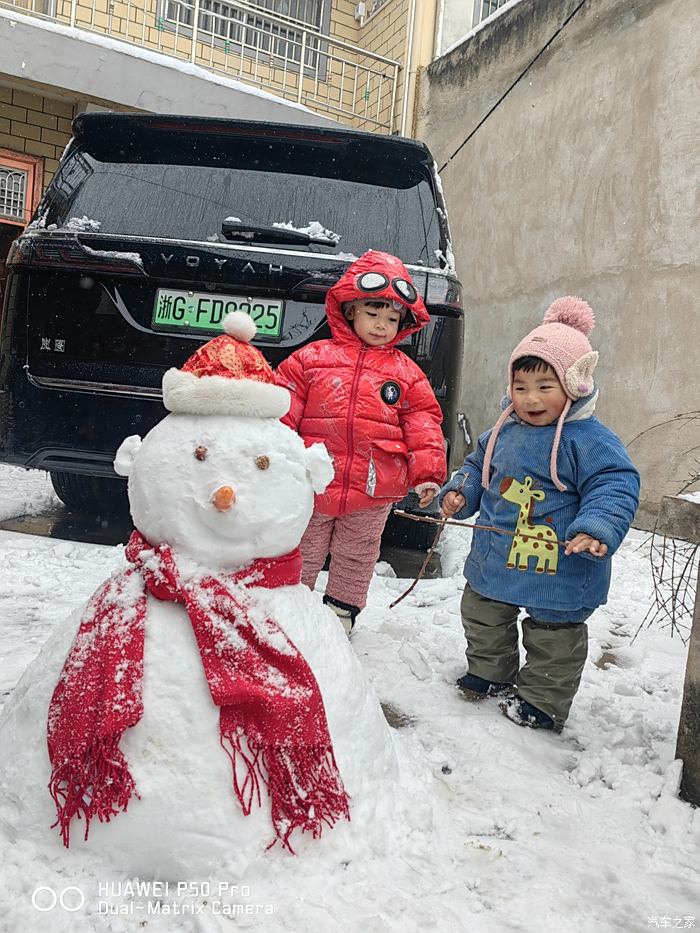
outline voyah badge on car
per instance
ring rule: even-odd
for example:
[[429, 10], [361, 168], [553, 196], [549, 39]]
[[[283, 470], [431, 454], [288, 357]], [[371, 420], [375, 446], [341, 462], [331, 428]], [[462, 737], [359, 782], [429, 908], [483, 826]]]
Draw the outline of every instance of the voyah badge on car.
[[257, 298], [167, 289], [158, 289], [156, 296], [151, 325], [156, 329], [202, 333], [221, 332], [223, 318], [231, 311], [243, 311], [252, 317], [257, 327], [257, 337], [272, 340], [280, 340], [284, 310], [284, 301], [277, 299]]

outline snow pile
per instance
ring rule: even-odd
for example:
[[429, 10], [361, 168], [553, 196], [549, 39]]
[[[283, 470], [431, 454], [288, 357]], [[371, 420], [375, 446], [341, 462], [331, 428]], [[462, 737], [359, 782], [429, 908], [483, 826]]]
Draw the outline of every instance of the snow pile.
[[86, 214], [81, 217], [72, 217], [61, 227], [72, 232], [87, 233], [94, 233], [99, 232], [101, 226], [101, 222], [88, 218]]
[[309, 235], [311, 237], [322, 237], [333, 240], [337, 244], [342, 236], [326, 228], [319, 221], [311, 221], [304, 227], [296, 227], [290, 222], [274, 222], [273, 227], [290, 230]]
[[131, 262], [137, 265], [143, 270], [143, 261], [140, 253], [136, 252], [109, 250], [96, 250], [82, 243], [82, 249], [90, 255], [101, 258], [110, 259], [122, 260]]
[[39, 471], [1, 465], [0, 470], [1, 483], [0, 506], [0, 522], [26, 515], [37, 515], [61, 504], [54, 491], [48, 473]]

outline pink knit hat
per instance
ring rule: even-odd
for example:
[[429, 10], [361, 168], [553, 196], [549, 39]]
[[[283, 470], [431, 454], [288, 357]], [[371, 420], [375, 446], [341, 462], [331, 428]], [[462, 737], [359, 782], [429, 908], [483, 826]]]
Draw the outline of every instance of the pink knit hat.
[[[573, 401], [590, 394], [593, 389], [593, 372], [598, 360], [598, 353], [592, 350], [588, 337], [595, 323], [595, 317], [588, 303], [578, 297], [566, 296], [555, 300], [545, 313], [542, 325], [535, 328], [516, 346], [509, 359], [508, 397], [512, 398], [514, 364], [523, 357], [534, 356], [543, 360], [553, 368], [568, 398], [558, 420], [550, 458], [550, 475], [557, 489], [564, 492], [567, 488], [558, 478], [556, 466], [557, 455], [563, 426]], [[515, 408], [512, 402], [503, 412], [493, 428], [486, 448], [482, 472], [482, 487], [488, 488], [490, 464], [498, 433]]]
[[511, 355], [509, 363], [509, 396], [512, 396], [513, 365], [518, 359], [528, 356], [535, 356], [542, 359], [554, 369], [567, 396], [574, 401], [589, 394], [593, 387], [592, 374], [598, 360], [598, 353], [592, 350], [588, 337], [595, 323], [595, 317], [588, 303], [579, 298], [567, 296], [558, 299], [552, 303], [544, 315], [543, 324], [531, 331], [516, 347]]

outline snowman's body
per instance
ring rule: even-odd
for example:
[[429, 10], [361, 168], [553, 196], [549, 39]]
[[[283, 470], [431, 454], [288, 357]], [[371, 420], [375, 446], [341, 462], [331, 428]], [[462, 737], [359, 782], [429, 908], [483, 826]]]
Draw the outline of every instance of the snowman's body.
[[[146, 611], [142, 719], [123, 734], [120, 744], [140, 796], [108, 823], [91, 822], [88, 842], [83, 842], [84, 822], [73, 819], [70, 847], [98, 854], [120, 869], [141, 877], [184, 878], [225, 866], [242, 874], [251, 860], [261, 856], [274, 837], [268, 797], [246, 817], [233, 790], [231, 761], [220, 743], [219, 710], [212, 700], [189, 618], [181, 604], [162, 602], [148, 594]], [[143, 439], [129, 438], [121, 447], [114, 464], [129, 477], [129, 493], [135, 525], [152, 545], [169, 544], [184, 579], [208, 574], [222, 578], [259, 558], [285, 555], [298, 544], [312, 511], [314, 490], [323, 489], [332, 474], [327, 454], [321, 444], [307, 449], [297, 435], [275, 419], [170, 414]], [[351, 823], [342, 820], [315, 841], [296, 832], [290, 841], [300, 855], [317, 847], [352, 846], [353, 822], [361, 825], [365, 837], [395, 792], [398, 767], [392, 736], [336, 616], [301, 583], [277, 588], [245, 587], [243, 598], [259, 617], [273, 619], [306, 659], [320, 688], [339, 772], [350, 798]], [[65, 632], [57, 632], [28, 671], [7, 706], [0, 727], [0, 782], [7, 800], [0, 817], [19, 832], [59, 848], [59, 832], [48, 829], [56, 814], [46, 788], [50, 771], [45, 738], [46, 709], [77, 625], [74, 617]], [[270, 852], [289, 858], [278, 843]], [[224, 487], [230, 491], [223, 501], [217, 493]]]

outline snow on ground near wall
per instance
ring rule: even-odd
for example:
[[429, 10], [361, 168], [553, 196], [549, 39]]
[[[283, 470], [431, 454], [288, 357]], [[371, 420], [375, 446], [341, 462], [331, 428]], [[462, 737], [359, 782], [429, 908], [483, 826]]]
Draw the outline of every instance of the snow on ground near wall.
[[[232, 921], [222, 913], [218, 890], [178, 897], [172, 884], [161, 904], [194, 910], [205, 903], [199, 916], [145, 913], [156, 897], [100, 894], [98, 884], [125, 882], [68, 852], [51, 860], [22, 841], [2, 842], [4, 879], [0, 899], [0, 931], [150, 930], [217, 931], [235, 929], [313, 933], [446, 930], [492, 933], [504, 931], [642, 931], [658, 926], [660, 918], [682, 919], [700, 915], [700, 813], [678, 799], [674, 751], [686, 655], [684, 647], [660, 630], [645, 630], [631, 643], [647, 607], [651, 584], [642, 533], [632, 532], [617, 555], [610, 601], [590, 622], [590, 657], [570, 719], [561, 737], [517, 727], [500, 715], [493, 699], [474, 705], [462, 700], [452, 683], [464, 670], [460, 617], [461, 565], [468, 541], [465, 531], [449, 529], [443, 552], [444, 579], [423, 581], [394, 611], [387, 606], [408, 585], [380, 565], [352, 644], [379, 696], [414, 721], [397, 733], [405, 753], [429, 760], [434, 778], [424, 791], [434, 810], [433, 827], [416, 827], [400, 856], [361, 864], [289, 859], [273, 861], [266, 877], [212, 880], [213, 885], [250, 885], [232, 899], [254, 909]], [[123, 549], [56, 541], [0, 532], [2, 576], [2, 686], [8, 691], [56, 624], [82, 603], [108, 574], [123, 562]], [[79, 886], [87, 898], [82, 910], [37, 912], [30, 901], [37, 886]], [[131, 915], [100, 915], [100, 901], [112, 909], [131, 909]]]

